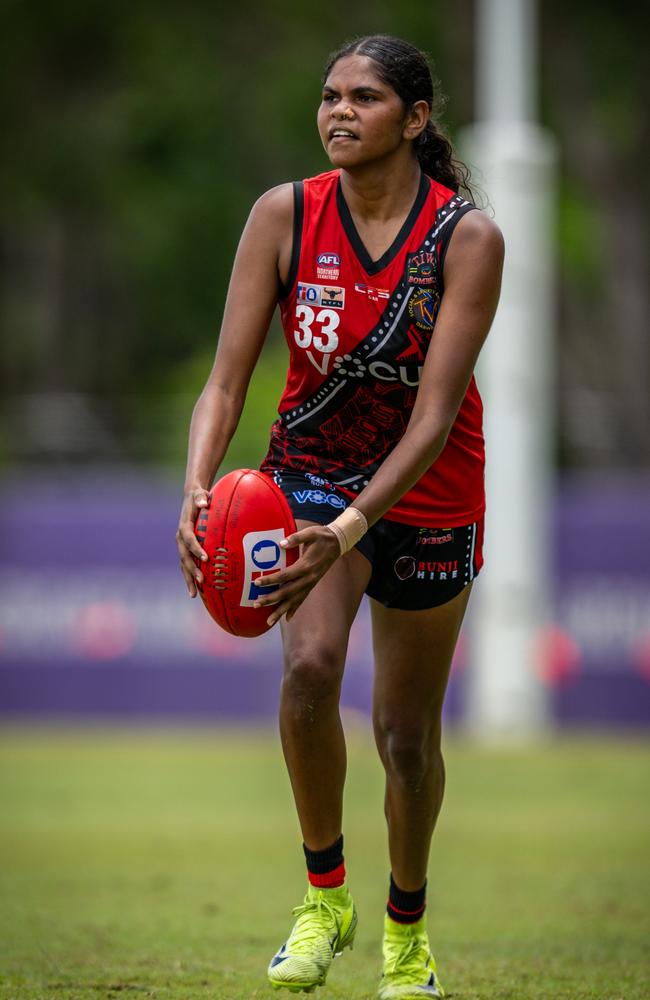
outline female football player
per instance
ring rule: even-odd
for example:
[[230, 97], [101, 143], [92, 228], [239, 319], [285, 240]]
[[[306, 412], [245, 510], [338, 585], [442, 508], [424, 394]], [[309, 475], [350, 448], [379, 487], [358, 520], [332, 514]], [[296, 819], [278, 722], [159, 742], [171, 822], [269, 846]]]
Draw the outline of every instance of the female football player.
[[268, 191], [254, 206], [237, 250], [214, 367], [193, 412], [184, 500], [177, 537], [183, 573], [192, 598], [204, 577], [193, 558], [206, 559], [192, 528], [237, 426], [249, 381], [278, 303], [291, 358], [288, 377], [262, 470], [274, 479], [293, 509], [298, 530], [285, 543], [301, 549], [298, 562], [266, 580], [280, 589], [259, 598], [272, 623], [281, 621], [285, 660], [279, 727], [304, 842], [309, 888], [290, 935], [269, 964], [271, 985], [308, 991], [324, 983], [333, 956], [353, 943], [357, 921], [343, 860], [342, 800], [347, 758], [338, 705], [349, 631], [364, 592], [370, 597], [375, 659], [373, 730], [386, 777], [385, 803], [391, 871], [384, 934], [380, 1000], [444, 996], [425, 929], [426, 879], [431, 838], [442, 801], [445, 775], [441, 749], [441, 714], [451, 660], [474, 578], [481, 567], [484, 510], [482, 408], [472, 371], [497, 307], [504, 249], [500, 229], [465, 197], [467, 174], [433, 116], [439, 103], [425, 55], [408, 43], [385, 35], [357, 39], [332, 56], [325, 71], [317, 125], [332, 171]]

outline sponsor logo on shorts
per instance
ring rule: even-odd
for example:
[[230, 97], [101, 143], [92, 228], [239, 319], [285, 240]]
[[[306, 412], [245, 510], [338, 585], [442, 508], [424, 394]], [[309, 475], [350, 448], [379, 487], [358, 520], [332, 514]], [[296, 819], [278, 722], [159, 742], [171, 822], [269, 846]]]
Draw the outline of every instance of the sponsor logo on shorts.
[[293, 491], [293, 496], [299, 504], [313, 503], [319, 505], [326, 504], [337, 509], [345, 509], [348, 505], [346, 501], [341, 497], [334, 493], [325, 493], [323, 490], [316, 489], [312, 490], [307, 490]]
[[328, 308], [343, 309], [345, 302], [345, 288], [341, 286], [314, 284], [310, 284], [299, 282], [297, 290], [297, 298], [299, 302], [303, 302]]
[[405, 581], [413, 577], [418, 581], [446, 581], [455, 579], [459, 576], [458, 560], [438, 561], [430, 561], [418, 560], [411, 556], [401, 556], [394, 564], [394, 572], [400, 580]]
[[315, 487], [325, 487], [332, 490], [332, 486], [330, 482], [320, 477], [310, 473], [305, 473], [305, 478]]
[[452, 580], [457, 578], [459, 574], [458, 563], [457, 559], [448, 561], [418, 561], [416, 577], [417, 580], [441, 581]]
[[435, 284], [436, 266], [436, 255], [431, 252], [420, 252], [420, 253], [409, 255], [407, 261], [407, 280], [409, 285], [426, 286], [431, 286]]
[[317, 276], [319, 280], [331, 282], [335, 281], [339, 278], [340, 270], [340, 258], [338, 254], [331, 252], [325, 252], [319, 254], [317, 258]]
[[396, 575], [400, 580], [404, 581], [412, 577], [416, 571], [416, 559], [410, 556], [403, 556], [398, 558], [394, 564], [394, 570]]
[[284, 569], [286, 565], [286, 554], [279, 544], [285, 537], [285, 531], [281, 528], [264, 531], [249, 532], [245, 535], [242, 541], [244, 560], [244, 580], [240, 606], [245, 607], [251, 607], [261, 595], [272, 593], [275, 587], [269, 587], [259, 588], [255, 583], [265, 574]]
[[418, 545], [440, 545], [454, 541], [454, 533], [453, 529], [440, 529], [422, 528], [419, 530]]

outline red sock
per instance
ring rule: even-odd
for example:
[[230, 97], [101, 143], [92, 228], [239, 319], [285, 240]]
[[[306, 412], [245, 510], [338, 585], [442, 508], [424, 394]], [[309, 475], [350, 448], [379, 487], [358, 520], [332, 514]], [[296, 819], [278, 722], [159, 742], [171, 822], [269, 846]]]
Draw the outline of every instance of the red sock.
[[426, 906], [426, 880], [421, 889], [414, 891], [406, 891], [399, 888], [396, 884], [391, 873], [389, 895], [387, 906], [387, 911], [391, 919], [399, 923], [408, 924], [417, 922], [423, 916]]
[[320, 888], [336, 888], [344, 885], [346, 874], [343, 853], [343, 836], [341, 835], [336, 842], [329, 847], [319, 851], [313, 851], [303, 844], [303, 848], [307, 864], [309, 883], [314, 886]]

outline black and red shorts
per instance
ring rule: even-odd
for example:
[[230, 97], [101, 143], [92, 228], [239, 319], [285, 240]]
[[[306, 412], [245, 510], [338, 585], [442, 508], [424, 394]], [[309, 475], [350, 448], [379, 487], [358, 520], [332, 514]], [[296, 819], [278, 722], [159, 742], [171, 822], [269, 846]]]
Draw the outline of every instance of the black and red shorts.
[[[422, 610], [444, 604], [458, 595], [477, 575], [483, 564], [482, 552], [484, 520], [461, 526], [446, 528], [418, 527], [383, 518], [372, 526], [355, 547], [371, 562], [372, 571], [366, 593], [385, 606], [405, 610]], [[269, 472], [286, 497], [295, 518], [326, 525], [340, 514], [351, 502], [348, 496], [324, 479], [317, 476], [283, 469]]]

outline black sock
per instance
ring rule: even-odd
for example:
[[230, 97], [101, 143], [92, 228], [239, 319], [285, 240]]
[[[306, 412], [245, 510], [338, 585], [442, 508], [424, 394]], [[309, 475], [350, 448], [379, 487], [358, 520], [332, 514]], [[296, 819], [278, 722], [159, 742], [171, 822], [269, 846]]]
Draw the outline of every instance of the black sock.
[[303, 848], [307, 864], [309, 883], [319, 888], [337, 888], [345, 883], [345, 870], [343, 852], [343, 835], [341, 835], [336, 842], [329, 847], [319, 851], [313, 851], [303, 844]]
[[422, 916], [426, 907], [426, 891], [427, 885], [426, 881], [420, 890], [412, 891], [406, 891], [399, 888], [396, 884], [391, 873], [389, 895], [387, 906], [387, 911], [390, 918], [396, 922], [404, 924], [416, 923]]

